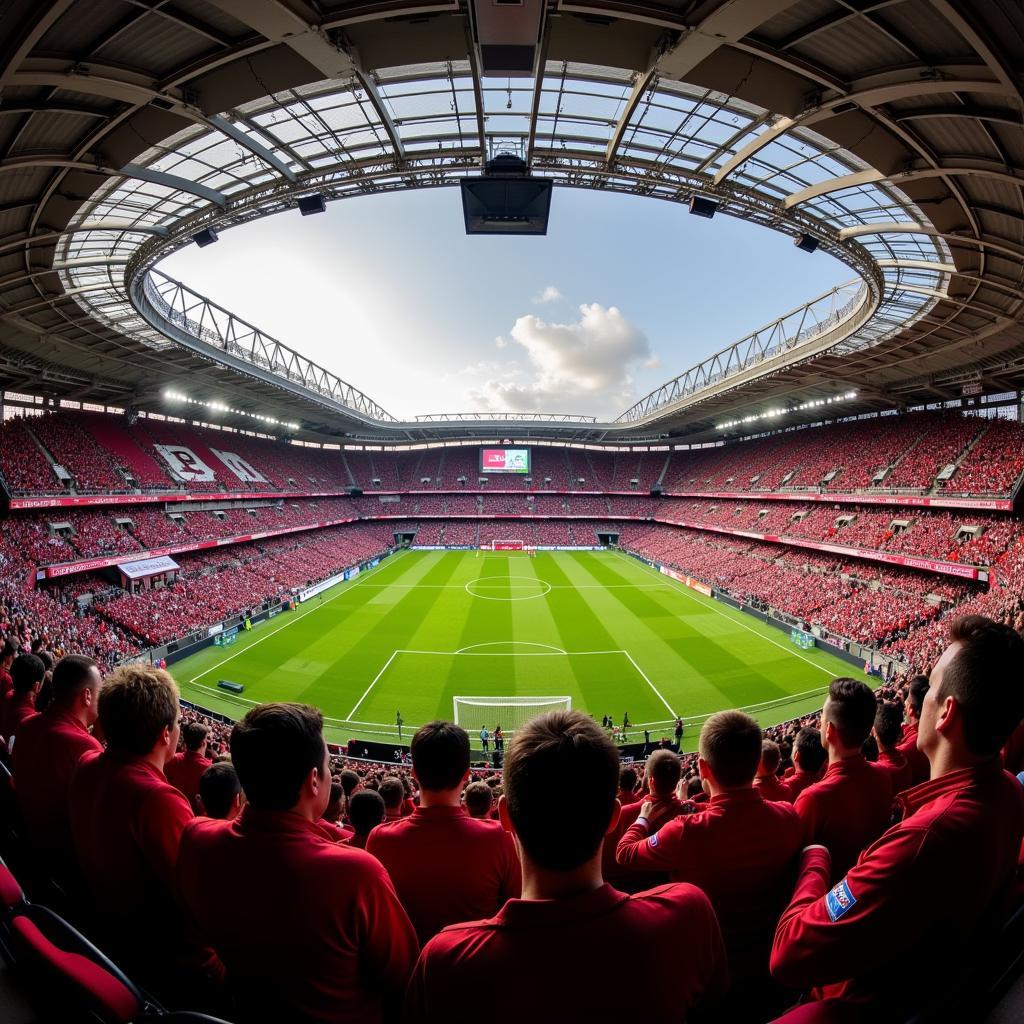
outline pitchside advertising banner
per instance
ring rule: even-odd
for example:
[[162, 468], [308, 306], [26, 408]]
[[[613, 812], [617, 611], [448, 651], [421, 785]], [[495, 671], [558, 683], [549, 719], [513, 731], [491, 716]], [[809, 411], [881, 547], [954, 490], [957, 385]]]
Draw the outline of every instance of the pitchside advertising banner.
[[713, 596], [711, 587], [700, 581], [680, 573], [668, 566], [660, 565], [658, 567], [661, 573], [709, 597]]
[[530, 473], [530, 449], [524, 448], [481, 448], [480, 473], [507, 473], [526, 474]]

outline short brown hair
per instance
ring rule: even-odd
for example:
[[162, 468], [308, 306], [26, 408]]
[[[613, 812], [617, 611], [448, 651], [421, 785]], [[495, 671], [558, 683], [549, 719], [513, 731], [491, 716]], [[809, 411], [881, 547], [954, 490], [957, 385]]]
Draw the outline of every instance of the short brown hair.
[[759, 768], [762, 764], [768, 775], [773, 775], [777, 773], [781, 758], [781, 752], [778, 744], [771, 740], [765, 738], [762, 742]]
[[182, 725], [181, 734], [183, 743], [187, 751], [197, 751], [208, 737], [210, 730], [206, 724], [199, 722], [187, 722]]
[[413, 768], [422, 789], [433, 792], [451, 790], [459, 786], [468, 771], [470, 762], [470, 744], [468, 734], [459, 726], [450, 722], [437, 720], [425, 724], [418, 729], [412, 738], [410, 748]]
[[699, 742], [700, 755], [710, 768], [716, 780], [724, 787], [740, 786], [752, 782], [761, 758], [762, 732], [757, 722], [747, 714], [739, 711], [723, 711], [709, 717], [702, 727]]
[[580, 711], [551, 711], [528, 722], [515, 733], [505, 757], [504, 786], [508, 812], [523, 849], [539, 866], [560, 871], [574, 870], [595, 855], [610, 824], [618, 787], [619, 758], [617, 749], [599, 725]]
[[54, 703], [64, 706], [68, 705], [92, 680], [92, 669], [98, 669], [97, 662], [92, 658], [82, 655], [70, 654], [60, 659], [54, 667], [51, 682], [51, 686]]
[[942, 680], [936, 695], [940, 702], [951, 696], [955, 699], [962, 715], [964, 740], [969, 751], [975, 756], [986, 757], [997, 753], [1024, 717], [1024, 686], [1019, 678], [1024, 664], [1024, 639], [1009, 626], [985, 617], [976, 615], [962, 617], [953, 622], [950, 631], [950, 641], [961, 644], [958, 653], [944, 668]]
[[681, 760], [672, 750], [659, 750], [652, 753], [647, 761], [646, 776], [653, 784], [653, 792], [659, 796], [669, 796], [673, 791], [681, 778]]
[[110, 750], [142, 756], [151, 751], [165, 728], [173, 728], [179, 713], [179, 691], [174, 679], [167, 671], [144, 663], [132, 663], [116, 668], [105, 680], [100, 691], [98, 706], [99, 721]]
[[247, 799], [256, 809], [278, 811], [290, 810], [298, 801], [303, 783], [311, 769], [321, 770], [325, 752], [322, 713], [315, 707], [293, 703], [269, 703], [252, 708], [233, 728], [230, 741], [232, 759]]
[[[832, 679], [828, 693], [828, 720], [834, 726], [843, 745], [848, 748], [860, 748], [871, 732], [877, 711], [877, 701], [872, 691], [864, 682], [846, 677]], [[823, 714], [823, 727], [826, 718]]]
[[464, 792], [464, 800], [466, 808], [470, 815], [475, 818], [481, 818], [487, 815], [492, 807], [493, 795], [491, 787], [485, 782], [477, 781], [467, 786]]
[[401, 779], [396, 776], [387, 776], [380, 782], [378, 790], [379, 794], [383, 800], [386, 809], [393, 810], [400, 808], [405, 798], [405, 791]]

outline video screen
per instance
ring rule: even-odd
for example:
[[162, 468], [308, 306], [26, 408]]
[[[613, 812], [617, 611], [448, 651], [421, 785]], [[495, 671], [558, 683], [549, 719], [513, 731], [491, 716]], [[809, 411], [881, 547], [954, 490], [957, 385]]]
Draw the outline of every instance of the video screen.
[[480, 472], [484, 474], [501, 473], [530, 474], [530, 449], [524, 448], [481, 448]]

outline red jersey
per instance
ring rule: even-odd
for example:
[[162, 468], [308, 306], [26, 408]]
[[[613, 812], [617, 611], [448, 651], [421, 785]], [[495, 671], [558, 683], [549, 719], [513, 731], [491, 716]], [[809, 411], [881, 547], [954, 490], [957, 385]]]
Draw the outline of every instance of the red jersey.
[[[559, 900], [510, 900], [494, 918], [447, 927], [427, 944], [418, 961], [407, 993], [404, 1019], [407, 1023], [436, 1021], [445, 1024], [521, 1024], [522, 1020], [557, 1021], [608, 1020], [611, 1012], [606, 981], [620, 977], [624, 952], [640, 966], [645, 998], [662, 1019], [682, 1021], [699, 998], [724, 986], [726, 972], [724, 950], [715, 914], [706, 896], [691, 885], [666, 885], [631, 897], [606, 884], [597, 889]], [[495, 998], [512, 979], [520, 979], [513, 993]]]
[[187, 750], [176, 754], [165, 767], [165, 774], [167, 781], [177, 789], [187, 798], [194, 809], [197, 807], [196, 798], [199, 792], [199, 781], [206, 769], [212, 765], [212, 760], [195, 752]]
[[[624, 807], [615, 829], [605, 837], [602, 852], [602, 877], [617, 888], [627, 892], [639, 892], [668, 882], [668, 871], [653, 872], [618, 864], [616, 857], [616, 848], [621, 838], [638, 817], [644, 801], [641, 800]], [[669, 820], [683, 814], [683, 806], [674, 793], [666, 798], [656, 799], [648, 795], [645, 799], [652, 799], [656, 807], [651, 816], [660, 816], [663, 812]]]
[[198, 819], [188, 825], [182, 838], [177, 873], [179, 892], [192, 917], [220, 955], [244, 1018], [263, 1020], [317, 1022], [378, 1022], [395, 1015], [419, 949], [413, 929], [381, 864], [366, 853], [336, 840], [336, 832], [291, 812], [264, 811], [247, 805], [233, 822]]
[[414, 926], [422, 944], [448, 924], [482, 918], [493, 914], [510, 898], [518, 896], [521, 885], [519, 861], [510, 835], [492, 823], [470, 818], [460, 806], [418, 807], [413, 815], [393, 822], [384, 822], [372, 830], [365, 849], [384, 865]]
[[16, 695], [13, 692], [0, 700], [0, 735], [8, 741], [8, 748], [13, 749], [11, 738], [15, 736], [24, 722], [38, 714], [35, 705], [35, 692]]
[[13, 680], [10, 674], [6, 669], [0, 668], [0, 697], [5, 697], [13, 693]]
[[828, 846], [836, 879], [841, 877], [855, 862], [861, 851], [878, 837], [890, 824], [892, 805], [892, 789], [889, 771], [867, 762], [863, 755], [857, 754], [834, 762], [829, 765], [822, 780], [802, 792], [795, 802], [795, 807], [805, 827], [805, 843], [819, 843]]
[[891, 752], [880, 751], [876, 765], [889, 771], [892, 790], [893, 795], [913, 786], [913, 774], [911, 766], [905, 756], [897, 749]]
[[896, 748], [907, 760], [910, 766], [912, 775], [912, 784], [917, 785], [930, 779], [930, 765], [926, 755], [917, 748], [918, 726], [908, 723], [904, 725], [903, 738]]
[[651, 870], [667, 871], [672, 882], [686, 881], [700, 887], [710, 898], [719, 920], [732, 966], [741, 973], [766, 973], [772, 934], [792, 886], [802, 842], [801, 822], [791, 804], [765, 801], [752, 787], [714, 795], [704, 810], [672, 820], [651, 836], [641, 824], [631, 825], [617, 846], [617, 862]]
[[52, 852], [57, 863], [65, 862], [72, 857], [69, 797], [72, 776], [81, 757], [86, 753], [103, 751], [102, 744], [73, 716], [52, 705], [45, 712], [29, 719], [20, 728], [12, 753], [12, 762], [17, 802], [36, 850]]
[[794, 803], [799, 795], [807, 788], [821, 781], [823, 773], [819, 772], [811, 773], [801, 769], [794, 771], [786, 776], [783, 783], [790, 795], [789, 800]]
[[1024, 770], [1024, 720], [1011, 735], [1003, 749], [1002, 753], [1004, 768], [1014, 774], [1018, 774]]
[[181, 833], [194, 816], [186, 798], [167, 782], [161, 771], [141, 758], [119, 755], [109, 751], [85, 754], [74, 773], [70, 790], [71, 826], [78, 859], [97, 908], [109, 930], [107, 941], [114, 944], [123, 958], [135, 960], [137, 972], [141, 968], [194, 967], [206, 973], [215, 958], [189, 935], [185, 920], [174, 895], [175, 869]]
[[[1024, 794], [1019, 783], [995, 761], [953, 772], [904, 792], [899, 799], [907, 815], [867, 849], [847, 875], [833, 887], [828, 855], [821, 849], [805, 850], [795, 894], [778, 927], [772, 955], [772, 974], [781, 982], [796, 989], [816, 987], [815, 995], [862, 1006], [873, 1021], [905, 1020], [920, 1010], [927, 979], [933, 975], [936, 936], [941, 936], [943, 972], [971, 962], [971, 953], [990, 926], [1000, 924], [1006, 912], [1024, 828]], [[945, 984], [932, 989], [941, 1000]]]
[[764, 800], [771, 801], [792, 803], [793, 799], [788, 786], [776, 775], [762, 777], [758, 775], [755, 779], [753, 785], [754, 790], [760, 794]]

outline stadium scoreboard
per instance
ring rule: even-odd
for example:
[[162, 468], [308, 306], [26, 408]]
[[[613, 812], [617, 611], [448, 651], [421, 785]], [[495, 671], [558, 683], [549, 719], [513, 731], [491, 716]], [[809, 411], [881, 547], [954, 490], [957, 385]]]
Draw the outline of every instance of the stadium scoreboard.
[[486, 447], [480, 449], [480, 473], [485, 475], [490, 474], [503, 474], [508, 473], [525, 475], [531, 473], [531, 452], [530, 448], [512, 447]]

